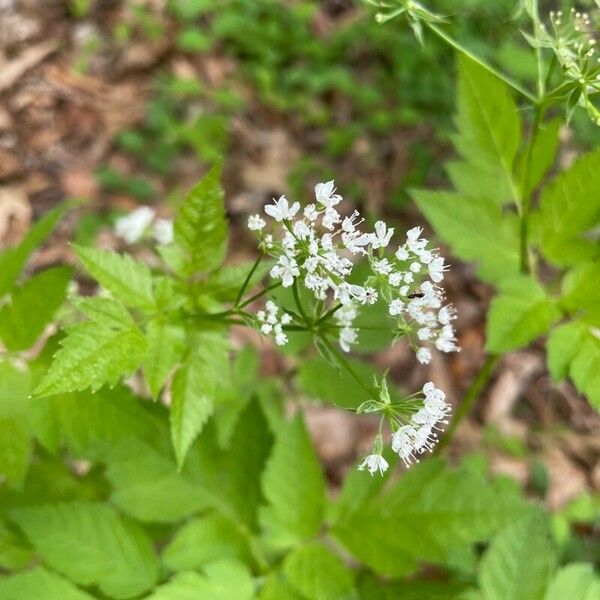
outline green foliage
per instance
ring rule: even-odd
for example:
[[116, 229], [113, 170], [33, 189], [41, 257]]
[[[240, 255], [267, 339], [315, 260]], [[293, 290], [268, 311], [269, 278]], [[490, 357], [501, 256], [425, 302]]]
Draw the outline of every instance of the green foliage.
[[549, 262], [558, 266], [570, 266], [586, 260], [591, 260], [599, 256], [598, 244], [585, 235], [600, 222], [600, 174], [597, 167], [600, 156], [598, 149], [581, 157], [568, 169], [562, 173], [549, 185], [542, 192], [540, 204], [540, 226], [541, 250]]
[[6, 600], [22, 600], [26, 598], [43, 598], [47, 600], [92, 600], [93, 597], [79, 589], [67, 580], [60, 576], [41, 567], [37, 567], [33, 570], [16, 574], [0, 580], [0, 596]]
[[75, 250], [86, 269], [115, 299], [122, 302], [127, 306], [151, 310], [155, 304], [152, 287], [152, 276], [148, 266], [135, 260], [130, 255], [120, 255], [115, 252], [74, 246]]
[[104, 384], [115, 385], [123, 375], [132, 373], [139, 367], [145, 356], [146, 340], [132, 318], [123, 306], [117, 302], [107, 299], [95, 298], [93, 302], [87, 301], [79, 305], [84, 313], [88, 308], [90, 320], [74, 324], [65, 328], [67, 335], [61, 342], [62, 347], [57, 353], [50, 369], [34, 393], [39, 396], [83, 390], [89, 387], [95, 392]]
[[151, 394], [153, 398], [157, 399], [169, 375], [180, 361], [185, 349], [185, 333], [183, 329], [162, 321], [154, 320], [149, 323], [146, 330], [147, 350], [143, 365], [143, 373]]
[[459, 70], [459, 79], [456, 124], [458, 132], [454, 138], [454, 143], [458, 151], [467, 162], [487, 176], [504, 198], [504, 202], [517, 201], [519, 196], [513, 174], [513, 166], [521, 138], [521, 124], [516, 105], [505, 85], [498, 79], [469, 58], [459, 54], [458, 64]]
[[24, 350], [32, 346], [52, 319], [59, 308], [65, 300], [67, 287], [72, 275], [72, 270], [67, 267], [55, 267], [47, 270], [33, 277], [21, 286], [15, 288], [12, 293], [8, 302], [0, 307], [0, 337], [6, 348], [12, 351]]
[[151, 588], [158, 577], [157, 563], [148, 538], [137, 525], [122, 518], [106, 505], [77, 502], [18, 509], [12, 512], [12, 518], [25, 533], [45, 563], [81, 585], [97, 585], [102, 592], [115, 598], [128, 598], [139, 594]]
[[507, 486], [491, 485], [481, 476], [465, 468], [451, 471], [443, 461], [430, 460], [410, 471], [393, 487], [365, 500], [361, 506], [344, 513], [333, 529], [334, 537], [357, 558], [382, 575], [393, 577], [402, 576], [415, 570], [419, 560], [443, 564], [447, 561], [453, 549], [487, 539], [496, 531], [521, 515], [524, 507], [516, 491]]
[[487, 350], [494, 353], [501, 353], [527, 345], [538, 337], [547, 333], [553, 323], [559, 319], [561, 314], [555, 302], [547, 296], [544, 288], [533, 279], [525, 277], [520, 277], [504, 282], [501, 292], [492, 301], [488, 315], [487, 332]]
[[293, 420], [284, 425], [278, 434], [273, 450], [262, 479], [264, 495], [268, 502], [261, 515], [261, 522], [268, 531], [274, 544], [284, 546], [291, 545], [306, 538], [313, 536], [319, 531], [323, 518], [325, 485], [321, 469], [301, 416], [296, 416]]
[[550, 584], [544, 597], [544, 600], [560, 600], [571, 597], [583, 600], [593, 600], [600, 597], [600, 577], [595, 573], [592, 565], [575, 563], [560, 569], [556, 574]]
[[485, 600], [503, 600], [507, 598], [517, 598], [525, 600], [542, 600], [551, 575], [555, 567], [556, 559], [556, 551], [553, 546], [547, 520], [541, 515], [534, 513], [521, 520], [513, 523], [496, 535], [482, 561], [479, 577]]
[[186, 253], [187, 257], [185, 262], [184, 271], [188, 276], [199, 271], [211, 271], [220, 266], [224, 259], [227, 249], [227, 226], [223, 202], [223, 191], [220, 184], [221, 172], [221, 165], [216, 165], [190, 192], [186, 198], [175, 220], [174, 229], [175, 241]]

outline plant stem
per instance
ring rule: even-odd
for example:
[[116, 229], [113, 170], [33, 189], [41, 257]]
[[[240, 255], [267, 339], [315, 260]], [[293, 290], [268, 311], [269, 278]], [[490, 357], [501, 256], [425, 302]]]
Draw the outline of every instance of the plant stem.
[[336, 313], [343, 305], [339, 303], [319, 318], [315, 323], [316, 326], [320, 325], [323, 322]]
[[330, 342], [324, 335], [319, 337], [320, 339], [335, 358], [341, 367], [345, 369], [350, 376], [359, 384], [359, 386], [371, 396], [377, 396], [377, 392], [372, 388], [363, 382], [362, 380], [354, 370], [349, 362]]
[[445, 447], [449, 444], [456, 430], [461, 422], [471, 411], [481, 393], [489, 380], [500, 357], [497, 355], [488, 355], [482, 367], [478, 373], [465, 394], [452, 419], [447, 430], [440, 440], [434, 452], [435, 455], [440, 454]]
[[478, 57], [455, 40], [435, 24], [425, 21], [428, 28], [440, 38], [456, 50], [460, 52], [503, 81], [521, 95], [533, 103], [537, 105], [537, 99], [533, 95], [517, 82], [508, 76], [499, 71], [482, 59]]
[[531, 210], [532, 198], [532, 189], [530, 191], [531, 171], [533, 152], [540, 129], [544, 113], [544, 106], [537, 104], [536, 109], [533, 127], [527, 149], [524, 177], [523, 178], [520, 223], [520, 272], [527, 275], [530, 271], [528, 246], [529, 228], [529, 218]]
[[262, 259], [262, 253], [257, 258], [247, 276], [242, 286], [239, 291], [234, 304], [237, 307], [248, 286], [250, 281], [252, 277], [259, 265]]
[[305, 312], [301, 302], [299, 294], [296, 280], [294, 280], [292, 287], [293, 295], [295, 303], [302, 318], [306, 324], [310, 326], [311, 323]]
[[237, 308], [241, 309], [274, 289], [279, 288], [282, 283], [278, 282], [264, 289], [239, 305]]

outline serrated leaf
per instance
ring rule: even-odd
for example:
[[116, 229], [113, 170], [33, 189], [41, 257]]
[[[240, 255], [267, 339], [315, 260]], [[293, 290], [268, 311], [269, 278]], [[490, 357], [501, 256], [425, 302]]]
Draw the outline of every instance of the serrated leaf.
[[600, 262], [592, 262], [577, 265], [567, 272], [562, 283], [562, 290], [561, 305], [572, 314], [578, 314], [583, 319], [591, 324], [600, 326], [600, 274]]
[[463, 55], [459, 55], [458, 66], [459, 76], [456, 124], [458, 131], [454, 139], [455, 146], [466, 161], [480, 169], [496, 181], [496, 185], [508, 200], [518, 201], [519, 195], [513, 173], [514, 163], [521, 139], [521, 125], [517, 107], [505, 84], [471, 59]]
[[205, 567], [205, 575], [193, 572], [183, 572], [176, 575], [170, 582], [159, 587], [145, 600], [250, 600], [255, 597], [254, 588], [254, 582], [249, 571], [243, 564], [232, 561], [223, 560], [211, 564]]
[[314, 535], [319, 531], [323, 520], [325, 501], [325, 483], [320, 464], [301, 415], [297, 415], [293, 420], [283, 425], [278, 435], [262, 478], [263, 493], [268, 503], [261, 511], [261, 522], [274, 544], [284, 546], [290, 545]]
[[236, 559], [242, 562], [249, 562], [251, 557], [247, 540], [242, 534], [237, 524], [217, 513], [211, 513], [190, 521], [177, 531], [174, 537], [163, 552], [162, 559], [166, 567], [174, 571], [198, 570], [206, 564], [219, 559]]
[[579, 392], [586, 395], [591, 404], [600, 411], [600, 331], [579, 321], [575, 321], [556, 328], [551, 332], [547, 344], [549, 369], [554, 379], [559, 380], [570, 376]]
[[346, 513], [334, 526], [332, 532], [336, 540], [356, 557], [379, 574], [392, 577], [402, 576], [415, 570], [421, 560], [445, 565], [454, 550], [486, 539], [499, 529], [522, 515], [524, 507], [517, 488], [491, 483], [477, 473], [465, 468], [454, 470], [449, 468], [444, 461], [431, 459], [413, 466], [393, 487], [374, 497], [352, 512]]
[[450, 246], [453, 254], [462, 259], [476, 261], [478, 265], [478, 276], [496, 286], [499, 281], [517, 275], [519, 271], [519, 245], [518, 222], [515, 215], [503, 214], [500, 207], [490, 200], [483, 198], [470, 198], [454, 193], [438, 191], [415, 190], [411, 193], [417, 205], [442, 240]]
[[115, 299], [119, 300], [128, 306], [152, 310], [155, 304], [152, 286], [152, 275], [148, 266], [136, 260], [128, 254], [119, 254], [112, 251], [74, 245], [75, 251], [86, 269], [98, 282], [104, 288], [112, 294]]
[[152, 321], [148, 324], [146, 332], [147, 346], [147, 351], [143, 366], [143, 373], [153, 398], [157, 399], [168, 376], [180, 360], [183, 354], [185, 346], [185, 333], [181, 327], [174, 326], [164, 322]]
[[573, 563], [562, 568], [557, 572], [552, 580], [544, 597], [544, 600], [565, 600], [569, 598], [580, 600], [598, 600], [600, 597], [600, 578], [594, 570], [593, 564], [579, 563]]
[[600, 148], [582, 156], [566, 171], [562, 173], [550, 184], [543, 189], [540, 202], [540, 219], [541, 249], [544, 256], [549, 262], [558, 266], [568, 266], [596, 258], [600, 255], [600, 251], [597, 241], [585, 235], [600, 223], [600, 171], [598, 167], [600, 160]]
[[171, 523], [180, 521], [208, 507], [210, 500], [199, 479], [194, 477], [187, 468], [179, 472], [173, 457], [141, 440], [131, 439], [114, 445], [105, 458], [107, 464], [106, 475], [112, 486], [111, 502], [130, 515], [143, 522]]
[[287, 580], [295, 590], [308, 600], [349, 600], [358, 599], [358, 595], [354, 585], [352, 572], [345, 566], [341, 559], [321, 544], [313, 543], [301, 547], [289, 554], [286, 558], [282, 568], [284, 574]]
[[31, 438], [30, 433], [26, 425], [14, 418], [4, 418], [0, 417], [0, 477], [7, 480], [15, 486], [19, 487], [22, 483], [29, 467], [29, 459], [31, 451]]
[[41, 567], [37, 567], [33, 570], [22, 572], [0, 580], [0, 597], [4, 600], [24, 600], [28, 599], [59, 600], [93, 600], [92, 596], [81, 590], [64, 578]]
[[500, 353], [519, 348], [525, 346], [540, 336], [548, 333], [552, 324], [560, 318], [561, 314], [555, 302], [547, 296], [543, 287], [531, 278], [522, 276], [509, 280], [503, 284], [501, 292], [493, 299], [488, 313], [486, 350], [493, 353]]
[[135, 324], [120, 323], [106, 318], [98, 318], [97, 320], [78, 323], [65, 328], [67, 335], [61, 342], [62, 348], [58, 351], [48, 372], [42, 381], [34, 391], [35, 396], [39, 396], [83, 390], [89, 387], [96, 392], [103, 384], [116, 385], [121, 376], [134, 372], [143, 361], [146, 349], [146, 340]]
[[562, 119], [554, 119], [542, 125], [536, 138], [531, 153], [529, 168], [529, 174], [526, 178], [526, 170], [528, 158], [528, 154], [526, 150], [520, 158], [517, 169], [519, 179], [523, 197], [528, 197], [541, 181], [545, 175], [555, 162], [560, 141], [559, 134], [562, 123]]
[[257, 530], [257, 510], [261, 500], [260, 475], [263, 471], [272, 446], [272, 435], [260, 405], [256, 398], [252, 398], [240, 416], [228, 447], [225, 451], [219, 445], [214, 423], [209, 423], [198, 440], [197, 450], [190, 454], [190, 458], [196, 458], [200, 464], [192, 470], [200, 479], [202, 485], [213, 495], [213, 507], [230, 519], [240, 522], [253, 531]]
[[48, 212], [32, 226], [25, 237], [19, 245], [12, 248], [9, 248], [0, 253], [0, 298], [9, 291], [17, 280], [27, 261], [34, 250], [38, 248], [42, 243], [52, 232], [64, 215], [68, 208], [68, 204], [62, 204]]
[[21, 286], [16, 288], [11, 295], [10, 300], [0, 308], [0, 338], [8, 350], [15, 351], [24, 350], [32, 346], [52, 319], [55, 313], [62, 304], [66, 296], [67, 287], [72, 275], [72, 269], [68, 267], [59, 267], [49, 269], [34, 276]]
[[556, 564], [556, 551], [553, 545], [546, 517], [538, 513], [534, 513], [510, 525], [495, 536], [481, 563], [479, 574], [480, 584], [485, 600], [505, 600], [509, 598], [517, 598], [521, 600], [542, 600], [549, 580]]
[[480, 169], [477, 165], [462, 161], [452, 161], [445, 164], [445, 168], [452, 184], [458, 193], [463, 196], [470, 198], [476, 201], [480, 199], [491, 202], [501, 207], [510, 199], [507, 195], [506, 190], [502, 187], [497, 185], [497, 181], [494, 175]]
[[46, 448], [54, 452], [64, 445], [76, 457], [96, 458], [104, 458], [107, 452], [119, 441], [134, 438], [150, 441], [154, 440], [161, 431], [159, 420], [150, 416], [143, 408], [139, 399], [133, 396], [130, 390], [121, 385], [113, 389], [102, 389], [94, 394], [79, 393], [51, 396], [34, 400], [29, 410], [32, 431]]
[[107, 505], [83, 502], [65, 503], [13, 510], [11, 517], [25, 533], [45, 562], [51, 567], [64, 574], [73, 581], [82, 585], [97, 585], [103, 593], [115, 598], [128, 598], [140, 594], [153, 586], [158, 576], [157, 564], [150, 541], [139, 527], [133, 523], [123, 519]]
[[220, 266], [224, 259], [227, 251], [227, 225], [223, 201], [224, 195], [220, 181], [221, 175], [221, 166], [217, 163], [187, 195], [174, 222], [174, 234], [175, 242], [187, 252], [188, 258], [187, 270], [188, 274], [200, 271], [211, 271]]
[[215, 392], [221, 380], [227, 378], [228, 366], [228, 345], [222, 333], [207, 333], [200, 334], [194, 341], [194, 346], [184, 364], [175, 374], [171, 388], [171, 407], [170, 418], [172, 439], [178, 464], [180, 468], [191, 445], [214, 410]]

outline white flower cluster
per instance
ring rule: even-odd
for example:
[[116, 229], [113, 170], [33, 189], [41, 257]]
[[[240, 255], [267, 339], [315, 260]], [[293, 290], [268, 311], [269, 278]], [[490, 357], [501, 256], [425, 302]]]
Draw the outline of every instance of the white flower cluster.
[[[346, 353], [358, 340], [358, 330], [353, 325], [361, 306], [372, 305], [382, 298], [387, 304], [389, 313], [397, 323], [398, 330], [408, 335], [417, 352], [418, 361], [429, 364], [432, 352], [425, 344], [433, 344], [440, 352], [458, 351], [452, 324], [456, 314], [451, 306], [443, 306], [444, 294], [440, 286], [447, 268], [442, 257], [421, 236], [421, 228], [413, 228], [408, 232], [406, 241], [393, 255], [386, 257], [386, 251], [390, 246], [395, 230], [382, 221], [376, 221], [373, 232], [363, 232], [358, 228], [364, 222], [357, 210], [345, 217], [338, 211], [342, 198], [337, 192], [333, 181], [315, 185], [315, 202], [307, 205], [301, 212], [300, 202], [290, 203], [284, 195], [265, 207], [265, 213], [280, 225], [265, 233], [267, 221], [259, 215], [252, 215], [248, 221], [249, 229], [260, 232], [262, 249], [277, 260], [269, 274], [287, 288], [298, 282], [311, 292], [319, 302], [342, 306], [335, 312], [335, 320], [339, 329], [339, 345]], [[366, 256], [372, 271], [361, 285], [351, 280], [355, 260]]]
[[161, 245], [169, 245], [173, 240], [173, 223], [171, 219], [156, 218], [156, 213], [154, 209], [146, 206], [141, 206], [130, 213], [118, 219], [115, 225], [115, 233], [128, 244], [133, 244], [142, 239], [152, 225], [152, 234], [156, 242]]
[[[424, 397], [420, 399], [413, 399], [405, 401], [401, 409], [385, 401], [381, 403], [373, 402], [372, 408], [365, 412], [390, 412], [394, 415], [390, 420], [394, 428], [392, 436], [392, 450], [399, 455], [407, 468], [419, 460], [418, 456], [426, 452], [431, 452], [438, 440], [438, 432], [443, 431], [443, 425], [447, 424], [451, 408], [446, 402], [444, 392], [434, 386], [433, 382], [429, 382], [424, 385], [422, 392]], [[368, 455], [358, 467], [359, 470], [368, 470], [372, 475], [378, 471], [383, 475], [390, 465], [382, 455], [383, 447], [381, 432], [376, 438], [372, 453]], [[387, 387], [384, 386], [384, 397], [387, 396]]]
[[407, 467], [418, 460], [417, 455], [431, 451], [438, 440], [438, 432], [444, 430], [438, 423], [448, 424], [447, 418], [452, 409], [445, 401], [445, 393], [434, 386], [433, 382], [427, 382], [422, 390], [425, 397], [421, 408], [411, 416], [410, 421], [396, 430], [392, 437], [392, 448], [400, 457]]
[[291, 316], [285, 313], [278, 317], [279, 308], [277, 306], [273, 301], [266, 301], [265, 310], [258, 311], [257, 316], [258, 320], [261, 324], [260, 329], [261, 333], [267, 335], [272, 334], [277, 345], [285, 345], [288, 341], [287, 336], [283, 330], [283, 326], [289, 324], [291, 321]]

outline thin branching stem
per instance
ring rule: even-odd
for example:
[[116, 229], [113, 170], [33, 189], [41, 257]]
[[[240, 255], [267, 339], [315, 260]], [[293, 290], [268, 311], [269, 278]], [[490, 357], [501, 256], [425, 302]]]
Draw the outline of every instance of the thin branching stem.
[[247, 276], [242, 286], [239, 291], [234, 304], [237, 307], [241, 300], [251, 280], [251, 279], [259, 265], [262, 259], [262, 254], [259, 254]]

